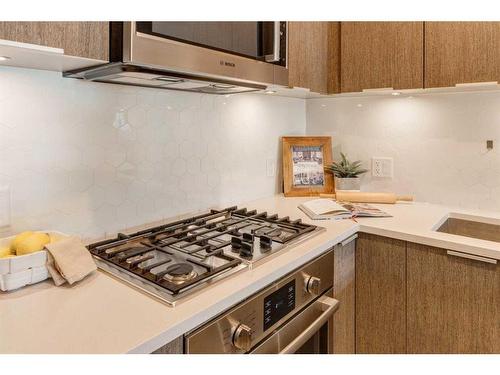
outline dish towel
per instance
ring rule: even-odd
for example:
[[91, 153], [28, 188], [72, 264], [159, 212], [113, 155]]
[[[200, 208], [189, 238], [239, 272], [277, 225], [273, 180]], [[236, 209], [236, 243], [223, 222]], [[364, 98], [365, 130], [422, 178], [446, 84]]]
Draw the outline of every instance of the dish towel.
[[78, 237], [73, 236], [54, 243], [47, 244], [45, 247], [48, 252], [47, 268], [54, 281], [55, 285], [59, 286], [67, 282], [71, 285], [76, 282], [81, 280], [86, 276], [97, 269], [96, 265], [91, 255], [87, 249], [82, 243]]

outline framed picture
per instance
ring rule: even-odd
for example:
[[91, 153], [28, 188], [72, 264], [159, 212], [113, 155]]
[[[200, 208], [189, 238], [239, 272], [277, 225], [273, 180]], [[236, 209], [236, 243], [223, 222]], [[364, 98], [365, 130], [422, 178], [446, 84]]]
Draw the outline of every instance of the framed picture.
[[322, 193], [334, 193], [334, 181], [333, 176], [329, 173], [325, 172], [324, 166], [332, 163], [332, 156], [331, 137], [326, 136], [310, 137], [295, 137], [282, 137], [283, 158], [284, 195], [288, 197], [295, 196], [313, 196]]

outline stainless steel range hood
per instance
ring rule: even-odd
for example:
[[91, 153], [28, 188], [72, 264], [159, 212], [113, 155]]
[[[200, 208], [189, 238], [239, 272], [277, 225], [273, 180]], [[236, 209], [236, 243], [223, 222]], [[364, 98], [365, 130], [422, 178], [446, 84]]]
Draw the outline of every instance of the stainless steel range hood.
[[[250, 57], [234, 51], [221, 50], [210, 45], [211, 39], [202, 46], [191, 41], [180, 40], [170, 36], [158, 33], [170, 29], [168, 23], [160, 22], [155, 27], [155, 23], [140, 22], [110, 22], [110, 63], [63, 73], [65, 77], [78, 78], [98, 82], [149, 87], [162, 89], [177, 90], [223, 95], [263, 90], [269, 86], [281, 85], [285, 87], [288, 83], [288, 71], [286, 65], [286, 22], [271, 22], [270, 25], [261, 26], [267, 33], [259, 29], [258, 35], [267, 34], [267, 42], [256, 42], [257, 38], [252, 35], [252, 43], [260, 46], [252, 50], [256, 56]], [[207, 27], [217, 27], [215, 22]], [[235, 38], [229, 33], [228, 39]], [[236, 29], [244, 26], [234, 25]]]
[[137, 86], [164, 89], [185, 91], [223, 95], [265, 90], [267, 86], [253, 83], [243, 83], [226, 79], [219, 79], [172, 71], [148, 68], [140, 66], [121, 63], [113, 63], [78, 71], [64, 73], [64, 77], [78, 78], [98, 82]]

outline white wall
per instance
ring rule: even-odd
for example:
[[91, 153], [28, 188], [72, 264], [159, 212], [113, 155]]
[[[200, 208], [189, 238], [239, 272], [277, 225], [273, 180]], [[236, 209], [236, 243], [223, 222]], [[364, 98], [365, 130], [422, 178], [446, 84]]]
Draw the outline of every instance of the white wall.
[[[182, 213], [205, 209], [211, 206], [224, 206], [271, 195], [279, 191], [279, 176], [267, 177], [266, 164], [268, 158], [279, 167], [279, 137], [286, 134], [299, 135], [305, 132], [305, 100], [249, 94], [226, 97], [93, 83], [62, 78], [59, 73], [0, 67], [0, 185], [10, 185], [12, 193], [12, 232], [28, 229], [53, 229], [85, 236], [101, 236], [105, 233]], [[116, 115], [121, 109], [128, 115], [128, 125], [118, 130], [114, 125]]]
[[[362, 190], [377, 191], [390, 191], [415, 194], [418, 200], [457, 206], [500, 211], [500, 92], [478, 93], [455, 93], [424, 95], [412, 97], [395, 97], [391, 96], [354, 98], [316, 99], [307, 101], [307, 133], [311, 135], [329, 135], [333, 137], [334, 155], [338, 156], [341, 150], [354, 159], [361, 159], [369, 168], [372, 156], [388, 156], [394, 158], [394, 180], [374, 178], [370, 174], [363, 177]], [[495, 140], [495, 148], [487, 153], [486, 139]]]

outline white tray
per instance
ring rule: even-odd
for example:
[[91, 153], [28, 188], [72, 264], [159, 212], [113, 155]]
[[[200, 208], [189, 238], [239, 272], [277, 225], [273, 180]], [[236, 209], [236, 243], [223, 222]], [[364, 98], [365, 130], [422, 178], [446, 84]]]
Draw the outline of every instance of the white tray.
[[[47, 250], [42, 250], [34, 253], [18, 256], [0, 259], [0, 290], [4, 291], [8, 291], [20, 288], [24, 286], [36, 283], [44, 280], [50, 277], [46, 266], [47, 258]], [[0, 239], [0, 247], [8, 246], [15, 236], [12, 236]], [[38, 232], [50, 234], [55, 234], [63, 236], [69, 236], [65, 234], [57, 231], [36, 231]]]
[[9, 291], [17, 289], [27, 285], [33, 284], [45, 280], [50, 277], [46, 265], [43, 266], [30, 268], [26, 270], [14, 273], [8, 274], [0, 275], [0, 289], [3, 291]]

